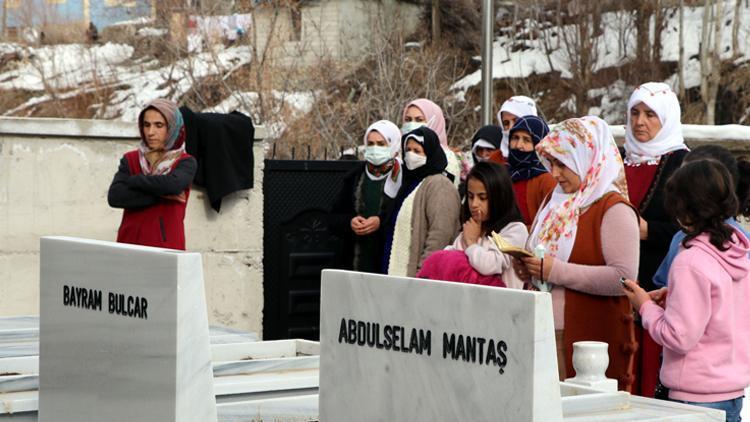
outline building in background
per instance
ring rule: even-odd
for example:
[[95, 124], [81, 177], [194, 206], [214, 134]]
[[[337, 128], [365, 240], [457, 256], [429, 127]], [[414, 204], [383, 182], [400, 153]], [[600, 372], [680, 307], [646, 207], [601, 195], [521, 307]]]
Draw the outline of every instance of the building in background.
[[2, 33], [12, 38], [22, 35], [24, 31], [37, 31], [46, 35], [54, 37], [60, 36], [74, 39], [84, 37], [90, 24], [100, 29], [117, 24], [142, 18], [152, 19], [154, 17], [156, 0], [0, 0], [0, 4], [2, 8]]

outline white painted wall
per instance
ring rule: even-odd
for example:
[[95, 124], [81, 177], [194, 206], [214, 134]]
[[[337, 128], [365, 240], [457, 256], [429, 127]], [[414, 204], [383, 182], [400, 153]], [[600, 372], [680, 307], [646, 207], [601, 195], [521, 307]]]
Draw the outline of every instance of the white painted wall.
[[[114, 241], [121, 216], [121, 210], [109, 208], [106, 197], [108, 188], [123, 153], [138, 145], [136, 123], [88, 120], [0, 118], [0, 316], [39, 313], [39, 237], [46, 235], [63, 235]], [[262, 142], [256, 142], [254, 148], [254, 187], [250, 190], [238, 192], [224, 199], [221, 213], [217, 214], [210, 208], [204, 190], [194, 187], [188, 206], [186, 221], [187, 250], [202, 253], [210, 323], [235, 327], [262, 333], [263, 287], [262, 249], [263, 245], [263, 216], [262, 168], [264, 156]], [[265, 128], [257, 127], [255, 134], [257, 140], [265, 137]]]

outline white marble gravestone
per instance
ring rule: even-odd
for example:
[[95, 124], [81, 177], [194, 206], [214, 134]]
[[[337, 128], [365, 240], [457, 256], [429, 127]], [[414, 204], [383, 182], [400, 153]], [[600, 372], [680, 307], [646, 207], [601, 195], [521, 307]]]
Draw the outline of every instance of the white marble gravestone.
[[454, 421], [561, 421], [562, 415], [550, 294], [454, 283], [331, 270], [325, 270], [322, 277], [320, 383], [320, 421]]
[[132, 421], [216, 421], [217, 417], [214, 394], [201, 258], [199, 254], [107, 242], [61, 237], [46, 237], [41, 240], [39, 391], [39, 420], [43, 422]]

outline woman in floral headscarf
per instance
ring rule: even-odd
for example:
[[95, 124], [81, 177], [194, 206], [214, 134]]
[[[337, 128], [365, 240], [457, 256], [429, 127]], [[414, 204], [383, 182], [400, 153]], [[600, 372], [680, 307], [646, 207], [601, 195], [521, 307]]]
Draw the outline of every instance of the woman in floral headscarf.
[[557, 185], [549, 200], [536, 216], [527, 245], [531, 251], [543, 246], [546, 252], [543, 259], [527, 258], [516, 262], [517, 274], [542, 289], [551, 289], [558, 348], [558, 359], [561, 378], [573, 376], [572, 358], [572, 343], [584, 340], [606, 341], [610, 346], [610, 363], [606, 376], [617, 379], [621, 390], [628, 390], [632, 381], [633, 354], [635, 350], [632, 310], [620, 287], [619, 277], [629, 277], [638, 271], [638, 225], [636, 212], [628, 202], [622, 161], [607, 123], [597, 117], [588, 116], [564, 121], [535, 147], [541, 161], [556, 181]]
[[141, 112], [138, 119], [141, 141], [138, 149], [126, 153], [123, 157], [109, 189], [108, 200], [110, 206], [124, 209], [122, 221], [117, 236], [117, 242], [184, 250], [185, 248], [184, 218], [191, 185], [197, 169], [196, 159], [185, 152], [185, 131], [182, 115], [174, 102], [163, 99], [156, 99], [147, 105]]

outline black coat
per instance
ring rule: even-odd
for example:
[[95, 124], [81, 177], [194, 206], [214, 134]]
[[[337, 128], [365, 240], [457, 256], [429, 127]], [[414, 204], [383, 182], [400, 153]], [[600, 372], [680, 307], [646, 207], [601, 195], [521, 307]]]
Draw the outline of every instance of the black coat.
[[639, 207], [640, 216], [648, 223], [648, 239], [640, 241], [640, 256], [638, 278], [641, 286], [648, 291], [657, 288], [653, 283], [653, 276], [666, 255], [673, 236], [679, 230], [679, 226], [674, 218], [669, 216], [665, 208], [665, 186], [668, 179], [681, 165], [684, 158], [687, 154], [688, 150], [679, 150], [668, 154], [660, 162], [656, 174], [649, 190]]
[[249, 189], [253, 187], [253, 172], [254, 162], [252, 146], [254, 138], [254, 128], [251, 118], [236, 111], [228, 114], [216, 113], [195, 113], [185, 106], [179, 109], [183, 115], [186, 131], [186, 151], [197, 160], [198, 167], [194, 183], [205, 188], [212, 208], [219, 213], [222, 198], [238, 190]]
[[[335, 235], [343, 239], [348, 246], [345, 253], [344, 261], [346, 265], [345, 269], [355, 269], [353, 264], [354, 258], [354, 246], [359, 236], [356, 236], [351, 228], [351, 220], [357, 215], [355, 207], [355, 200], [360, 183], [361, 177], [367, 177], [365, 174], [365, 163], [364, 161], [346, 173], [342, 179], [342, 187], [332, 208], [328, 216], [329, 230]], [[384, 242], [384, 238], [385, 228], [393, 206], [393, 200], [383, 193], [379, 216], [380, 220], [380, 226], [379, 230], [371, 235], [377, 238], [380, 243]], [[379, 257], [373, 257], [374, 262], [380, 262]]]

